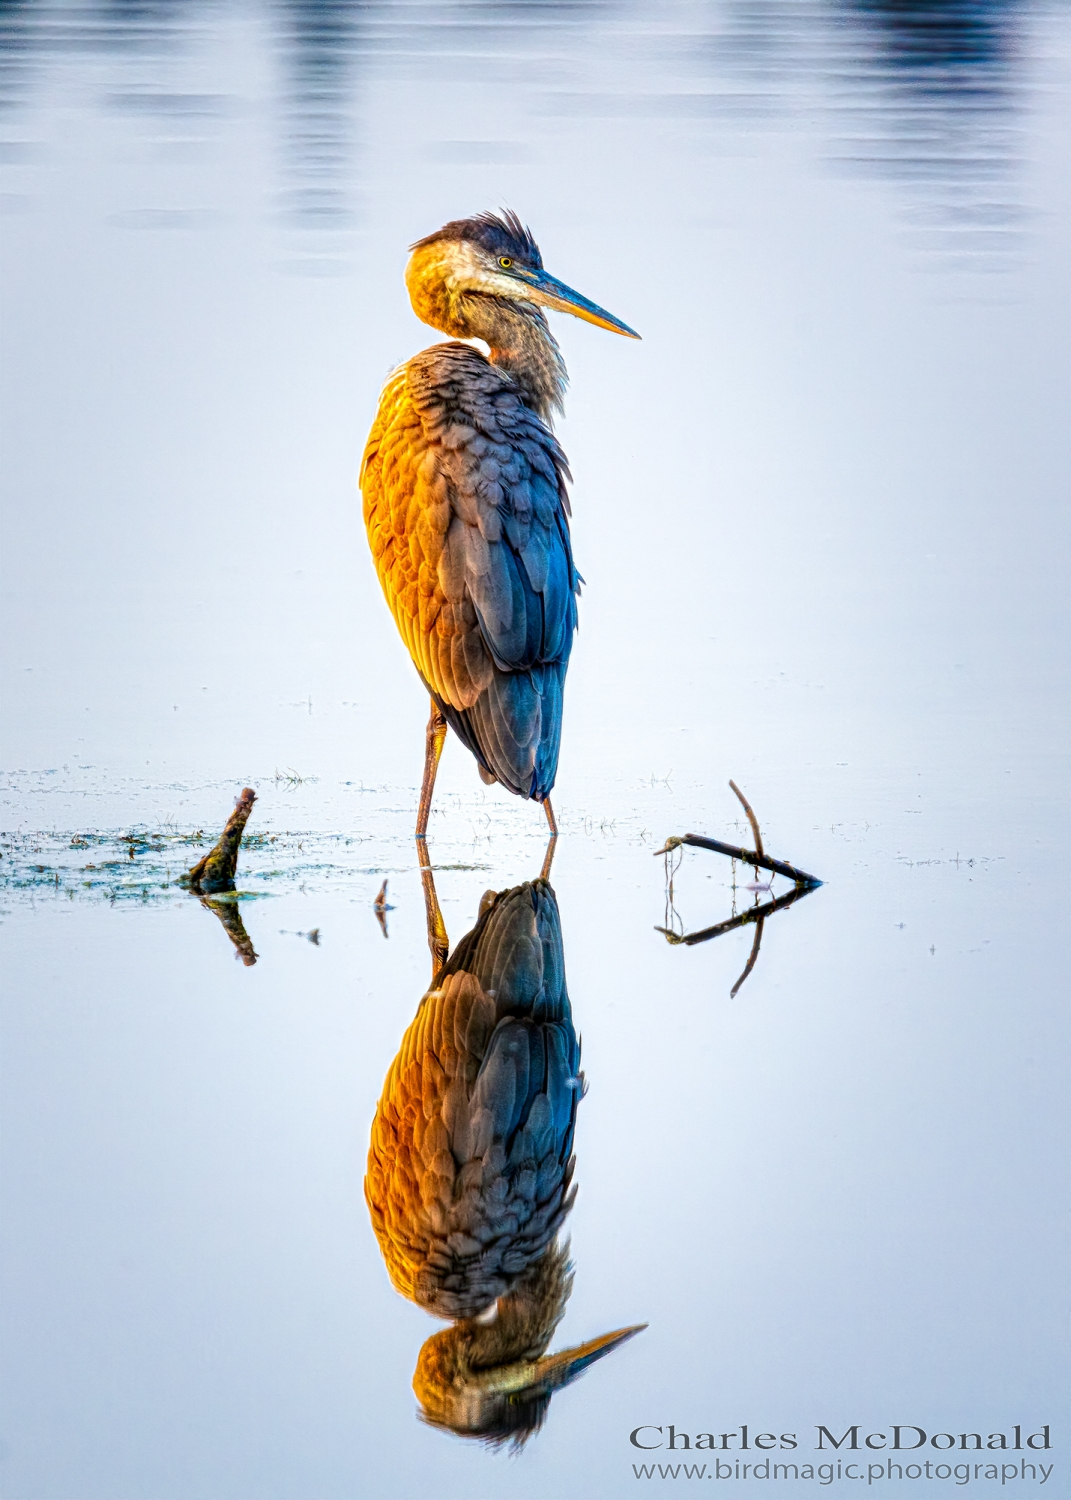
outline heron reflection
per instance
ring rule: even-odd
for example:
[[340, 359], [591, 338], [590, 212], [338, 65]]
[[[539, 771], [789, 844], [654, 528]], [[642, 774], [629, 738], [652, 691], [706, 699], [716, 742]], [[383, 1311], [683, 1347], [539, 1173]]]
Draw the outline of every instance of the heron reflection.
[[553, 1393], [646, 1325], [624, 1327], [554, 1355], [546, 1352], [572, 1291], [573, 1269], [558, 1235], [575, 1201], [573, 1138], [584, 1082], [566, 982], [558, 902], [546, 876], [482, 898], [477, 923], [449, 953], [426, 846], [418, 840], [427, 909], [433, 978], [389, 1070], [372, 1127], [365, 1192], [375, 1234], [395, 1290], [452, 1325], [428, 1338], [421, 1350], [413, 1383], [425, 1421], [463, 1436], [519, 1446], [543, 1424]]

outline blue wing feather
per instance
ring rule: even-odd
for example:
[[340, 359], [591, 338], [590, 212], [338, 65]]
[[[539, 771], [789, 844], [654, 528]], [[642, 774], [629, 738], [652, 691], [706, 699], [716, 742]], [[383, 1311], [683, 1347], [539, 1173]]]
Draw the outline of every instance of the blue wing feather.
[[421, 356], [423, 375], [437, 391], [434, 404], [439, 431], [451, 433], [443, 457], [454, 516], [446, 543], [449, 588], [463, 588], [471, 599], [481, 639], [492, 663], [491, 680], [471, 707], [458, 708], [428, 687], [455, 732], [476, 757], [485, 773], [519, 795], [543, 800], [554, 786], [560, 744], [564, 680], [577, 619], [576, 597], [580, 581], [573, 561], [568, 522], [567, 463], [555, 437], [504, 376], [467, 345], [446, 345]]

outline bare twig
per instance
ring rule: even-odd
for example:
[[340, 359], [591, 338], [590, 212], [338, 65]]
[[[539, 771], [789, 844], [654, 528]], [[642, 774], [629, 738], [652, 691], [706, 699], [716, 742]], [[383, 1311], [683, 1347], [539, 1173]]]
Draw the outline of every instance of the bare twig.
[[761, 856], [764, 852], [763, 844], [757, 819], [748, 801], [734, 781], [730, 778], [729, 785], [741, 803], [751, 826], [755, 843], [756, 852]]
[[787, 877], [807, 889], [817, 888], [822, 884], [821, 880], [785, 862], [736, 846], [702, 836], [691, 834], [668, 839], [666, 845], [654, 853], [661, 855], [672, 849], [685, 845], [710, 850]]
[[188, 872], [183, 882], [198, 895], [208, 895], [233, 891], [238, 855], [244, 830], [256, 798], [255, 792], [247, 786], [236, 801], [235, 807], [216, 846]]

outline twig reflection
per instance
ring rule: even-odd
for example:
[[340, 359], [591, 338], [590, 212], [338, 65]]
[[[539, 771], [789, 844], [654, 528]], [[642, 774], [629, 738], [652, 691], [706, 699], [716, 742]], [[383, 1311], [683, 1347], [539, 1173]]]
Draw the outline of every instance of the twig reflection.
[[683, 855], [677, 848], [671, 849], [667, 846], [664, 852], [664, 864], [666, 884], [664, 921], [665, 927], [659, 930], [665, 931], [669, 929], [675, 935], [683, 935], [683, 922], [676, 910], [674, 902], [674, 878], [683, 861]]
[[254, 949], [252, 941], [245, 929], [238, 903], [235, 899], [215, 899], [202, 895], [199, 899], [202, 907], [211, 912], [217, 917], [234, 946], [238, 957], [246, 967], [251, 967], [257, 962], [258, 956]]
[[760, 948], [765, 918], [760, 916], [756, 921], [756, 931], [751, 951], [745, 967], [740, 976], [730, 991], [730, 999], [734, 998], [752, 971], [757, 960]]
[[[719, 937], [729, 932], [753, 923], [759, 923], [778, 912], [786, 909], [802, 898], [812, 893], [816, 886], [794, 888], [781, 897], [750, 909], [722, 922], [694, 933], [680, 934], [663, 927], [656, 927], [656, 931], [663, 933], [671, 944], [691, 946]], [[744, 981], [753, 966], [751, 962], [738, 984]]]

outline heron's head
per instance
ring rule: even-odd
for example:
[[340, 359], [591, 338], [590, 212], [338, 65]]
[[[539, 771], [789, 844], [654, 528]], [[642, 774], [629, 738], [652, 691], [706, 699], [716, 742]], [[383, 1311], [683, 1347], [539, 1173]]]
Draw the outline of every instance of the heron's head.
[[640, 338], [629, 326], [545, 271], [539, 249], [530, 232], [512, 212], [504, 211], [500, 216], [489, 213], [454, 221], [414, 244], [405, 277], [416, 315], [432, 326], [458, 337], [483, 336], [479, 299], [489, 299], [523, 308], [548, 308], [567, 313], [623, 336]]

